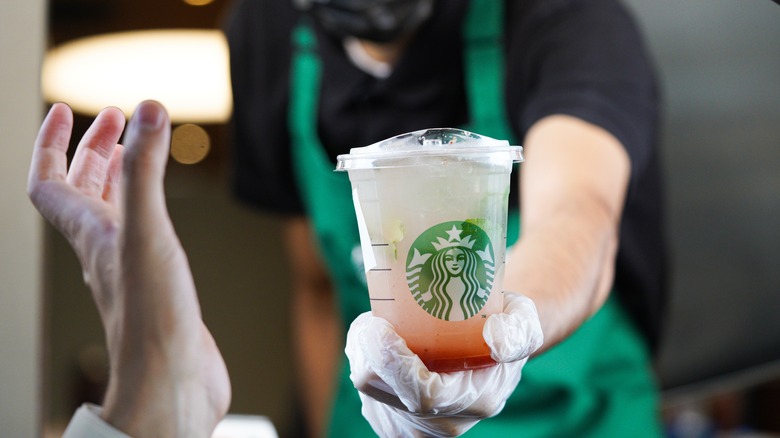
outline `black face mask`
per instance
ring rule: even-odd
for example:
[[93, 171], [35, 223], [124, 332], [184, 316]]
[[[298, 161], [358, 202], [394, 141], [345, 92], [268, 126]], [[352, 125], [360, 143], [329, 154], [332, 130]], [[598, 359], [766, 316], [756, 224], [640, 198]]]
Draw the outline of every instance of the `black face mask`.
[[433, 0], [293, 0], [297, 5], [310, 12], [326, 31], [340, 37], [350, 36], [376, 42], [390, 42], [410, 33], [431, 16], [433, 7]]

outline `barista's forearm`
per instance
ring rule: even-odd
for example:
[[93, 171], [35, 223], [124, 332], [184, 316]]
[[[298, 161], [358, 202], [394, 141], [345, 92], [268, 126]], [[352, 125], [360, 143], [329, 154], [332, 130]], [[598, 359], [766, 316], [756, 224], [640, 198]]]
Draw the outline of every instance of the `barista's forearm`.
[[536, 304], [545, 338], [544, 344], [537, 354], [557, 344], [569, 335], [604, 303], [608, 295], [613, 276], [613, 264], [617, 242], [615, 233], [611, 228], [609, 220], [592, 211], [593, 217], [586, 220], [583, 208], [572, 205], [570, 211], [562, 210], [554, 217], [537, 227], [525, 230], [522, 240], [510, 251], [505, 289], [520, 292], [532, 299]]
[[505, 289], [518, 291], [533, 299], [538, 309], [545, 338], [544, 350], [555, 345], [574, 331], [605, 302], [612, 284], [620, 218], [630, 171], [630, 162], [624, 149], [615, 137], [599, 127], [569, 116], [550, 116], [533, 125], [526, 139], [526, 161], [522, 164], [521, 185], [522, 237], [508, 257]]

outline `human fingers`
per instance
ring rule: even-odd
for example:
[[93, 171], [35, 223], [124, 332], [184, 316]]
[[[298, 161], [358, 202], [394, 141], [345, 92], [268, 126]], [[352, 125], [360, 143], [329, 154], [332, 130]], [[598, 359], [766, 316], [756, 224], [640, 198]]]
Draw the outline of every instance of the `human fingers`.
[[66, 154], [70, 139], [73, 121], [73, 116], [69, 107], [63, 103], [55, 103], [50, 109], [41, 126], [35, 142], [28, 181], [28, 190], [33, 191], [40, 182], [50, 180], [64, 180], [67, 172], [67, 159]]
[[[110, 281], [110, 277], [101, 273], [99, 267], [110, 263], [112, 251], [112, 230], [116, 228], [116, 214], [107, 209], [101, 199], [89, 198], [72, 186], [66, 183], [67, 175], [67, 153], [73, 121], [73, 117], [68, 105], [58, 103], [53, 105], [43, 123], [35, 144], [28, 184], [28, 193], [32, 202], [44, 218], [56, 228], [70, 243], [77, 255], [84, 270], [84, 278], [87, 283], [98, 288]], [[102, 303], [98, 300], [99, 308]]]
[[526, 360], [519, 360], [482, 369], [445, 373], [430, 372], [418, 356], [411, 351], [389, 322], [366, 313], [356, 318], [349, 330], [347, 351], [352, 373], [350, 377], [360, 391], [383, 403], [411, 413], [419, 417], [434, 418], [456, 415], [462, 418], [480, 419], [488, 417], [501, 410], [506, 399], [520, 380], [520, 371]]
[[138, 236], [157, 231], [161, 225], [169, 223], [163, 187], [165, 168], [169, 152], [170, 136], [170, 128], [168, 116], [162, 105], [153, 101], [145, 101], [138, 106], [128, 126], [124, 142], [123, 178], [125, 191], [124, 196], [125, 216], [135, 218], [128, 225], [127, 231], [130, 235], [139, 232]]
[[372, 397], [361, 392], [357, 392], [361, 401], [361, 413], [371, 426], [378, 437], [414, 438], [421, 435], [417, 429], [417, 425], [409, 421], [405, 414], [392, 407], [377, 401]]
[[438, 373], [429, 371], [418, 355], [409, 349], [404, 340], [395, 331], [391, 324], [385, 320], [366, 313], [355, 320], [349, 330], [347, 351], [352, 373], [350, 377], [358, 390], [380, 402], [416, 416], [459, 414], [470, 416], [479, 416], [483, 410], [478, 409], [474, 412], [469, 411], [470, 405], [483, 394], [482, 389], [472, 383], [472, 371], [449, 373]]
[[75, 209], [77, 204], [76, 193], [64, 183], [67, 172], [67, 152], [70, 139], [73, 121], [73, 116], [69, 107], [63, 103], [55, 103], [43, 121], [34, 145], [28, 180], [27, 193], [33, 204], [46, 220], [66, 236], [70, 238], [73, 231], [73, 218], [77, 213]]
[[350, 378], [357, 390], [380, 402], [404, 410], [408, 409], [401, 401], [390, 386], [377, 374], [376, 369], [383, 366], [382, 360], [376, 360], [376, 355], [366, 351], [372, 349], [385, 349], [383, 345], [376, 344], [376, 339], [384, 337], [380, 333], [384, 332], [389, 324], [386, 320], [372, 316], [370, 312], [365, 312], [357, 317], [352, 323], [347, 333], [345, 352], [350, 364]]
[[500, 363], [511, 362], [521, 359], [526, 358], [543, 345], [543, 334], [537, 310], [532, 300], [520, 294], [512, 292], [504, 292], [504, 313], [495, 314], [488, 318], [483, 328], [483, 336], [491, 351], [491, 358]]
[[193, 339], [191, 332], [202, 324], [199, 318], [200, 312], [194, 285], [185, 254], [179, 242], [167, 211], [163, 183], [170, 142], [170, 127], [166, 111], [158, 102], [146, 101], [139, 105], [129, 123], [123, 143], [124, 153], [122, 174], [124, 222], [121, 247], [122, 268], [120, 281], [124, 287], [133, 292], [126, 295], [126, 312], [144, 312], [144, 318], [128, 320], [128, 324], [137, 324], [137, 329], [152, 331], [158, 330], [175, 331]]
[[481, 369], [447, 373], [429, 372], [417, 355], [410, 351], [403, 340], [386, 320], [371, 316], [368, 312], [355, 319], [348, 332], [346, 352], [350, 362], [351, 372], [350, 377], [360, 393], [363, 408], [361, 412], [380, 436], [432, 436], [449, 437], [463, 434], [481, 420], [495, 415], [502, 410], [508, 398], [519, 382], [525, 359]]
[[109, 107], [100, 112], [82, 138], [74, 155], [67, 178], [67, 182], [89, 196], [101, 196], [104, 191], [104, 186], [111, 156], [124, 128], [125, 120], [123, 113], [115, 107]]
[[[420, 400], [419, 408], [414, 409], [400, 408], [384, 402], [371, 393], [363, 391], [359, 393], [362, 405], [361, 412], [380, 436], [416, 437], [421, 436], [451, 437], [460, 436], [483, 419], [497, 415], [504, 407], [507, 399], [519, 382], [523, 360], [479, 370], [441, 374], [440, 384], [427, 384], [440, 381], [422, 379], [417, 386], [408, 386], [416, 391]], [[396, 381], [387, 386], [395, 387]]]
[[[468, 405], [468, 401], [459, 392], [468, 378], [462, 373], [441, 374], [429, 371], [420, 358], [409, 349], [405, 342], [395, 331], [390, 323], [382, 318], [374, 317], [368, 312], [355, 319], [348, 332], [346, 353], [350, 361], [351, 371], [350, 377], [358, 390], [378, 401], [404, 411], [417, 414], [426, 414], [434, 412], [441, 412], [444, 406], [450, 405], [454, 402]], [[464, 395], [473, 400], [473, 390]]]
[[[396, 398], [403, 404], [396, 407], [413, 412], [427, 412], [429, 407], [428, 399], [429, 391], [432, 385], [437, 386], [434, 381], [439, 378], [439, 374], [430, 372], [419, 357], [408, 348], [404, 339], [397, 334], [391, 324], [382, 318], [372, 317], [365, 320], [365, 325], [358, 338], [363, 352], [370, 369], [376, 374], [377, 379], [368, 381], [370, 386], [381, 390], [384, 386], [390, 389], [386, 391], [393, 397], [389, 400]], [[378, 399], [380, 401], [391, 404], [387, 401]]]
[[113, 151], [108, 164], [108, 168], [103, 189], [102, 198], [116, 208], [120, 208], [122, 200], [122, 169], [124, 153], [124, 146], [118, 143]]

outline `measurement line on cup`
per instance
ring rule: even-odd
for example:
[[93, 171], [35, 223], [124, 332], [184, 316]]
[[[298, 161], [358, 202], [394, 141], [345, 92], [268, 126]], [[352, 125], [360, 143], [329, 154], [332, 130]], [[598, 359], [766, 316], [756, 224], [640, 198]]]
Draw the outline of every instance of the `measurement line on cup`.
[[388, 246], [390, 245], [387, 243], [372, 243], [371, 246], [375, 247]]
[[370, 298], [371, 301], [395, 301], [395, 298]]
[[393, 269], [387, 268], [372, 268], [368, 270], [374, 272], [381, 271], [390, 271]]

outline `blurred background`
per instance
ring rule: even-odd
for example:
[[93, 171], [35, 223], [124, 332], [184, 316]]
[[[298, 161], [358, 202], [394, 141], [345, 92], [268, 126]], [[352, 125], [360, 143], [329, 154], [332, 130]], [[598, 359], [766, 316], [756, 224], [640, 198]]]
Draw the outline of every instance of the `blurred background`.
[[[670, 436], [710, 436], [718, 431], [734, 435], [755, 433], [780, 435], [780, 212], [780, 6], [768, 0], [624, 0], [640, 24], [657, 65], [664, 92], [662, 147], [666, 176], [668, 239], [671, 252], [672, 288], [666, 339], [656, 366], [664, 391], [664, 413]], [[35, 428], [45, 423], [45, 431], [56, 434], [83, 400], [99, 401], [106, 379], [106, 358], [98, 317], [82, 279], [77, 260], [65, 241], [41, 223], [23, 194], [31, 144], [48, 103], [37, 85], [44, 53], [81, 38], [109, 33], [153, 29], [219, 29], [232, 5], [230, 0], [2, 0], [0, 14], [0, 131], [9, 144], [3, 148], [0, 220], [0, 358], [0, 436], [31, 436], [45, 433]], [[166, 185], [171, 216], [190, 259], [205, 318], [225, 357], [234, 386], [231, 412], [270, 416], [282, 436], [292, 436], [296, 417], [287, 318], [288, 279], [278, 232], [278, 219], [237, 205], [227, 190], [227, 130], [223, 116], [175, 122], [183, 150], [169, 164]], [[86, 111], [76, 118], [74, 137], [80, 137], [92, 118]], [[202, 73], [197, 65], [176, 73], [182, 78]]]

